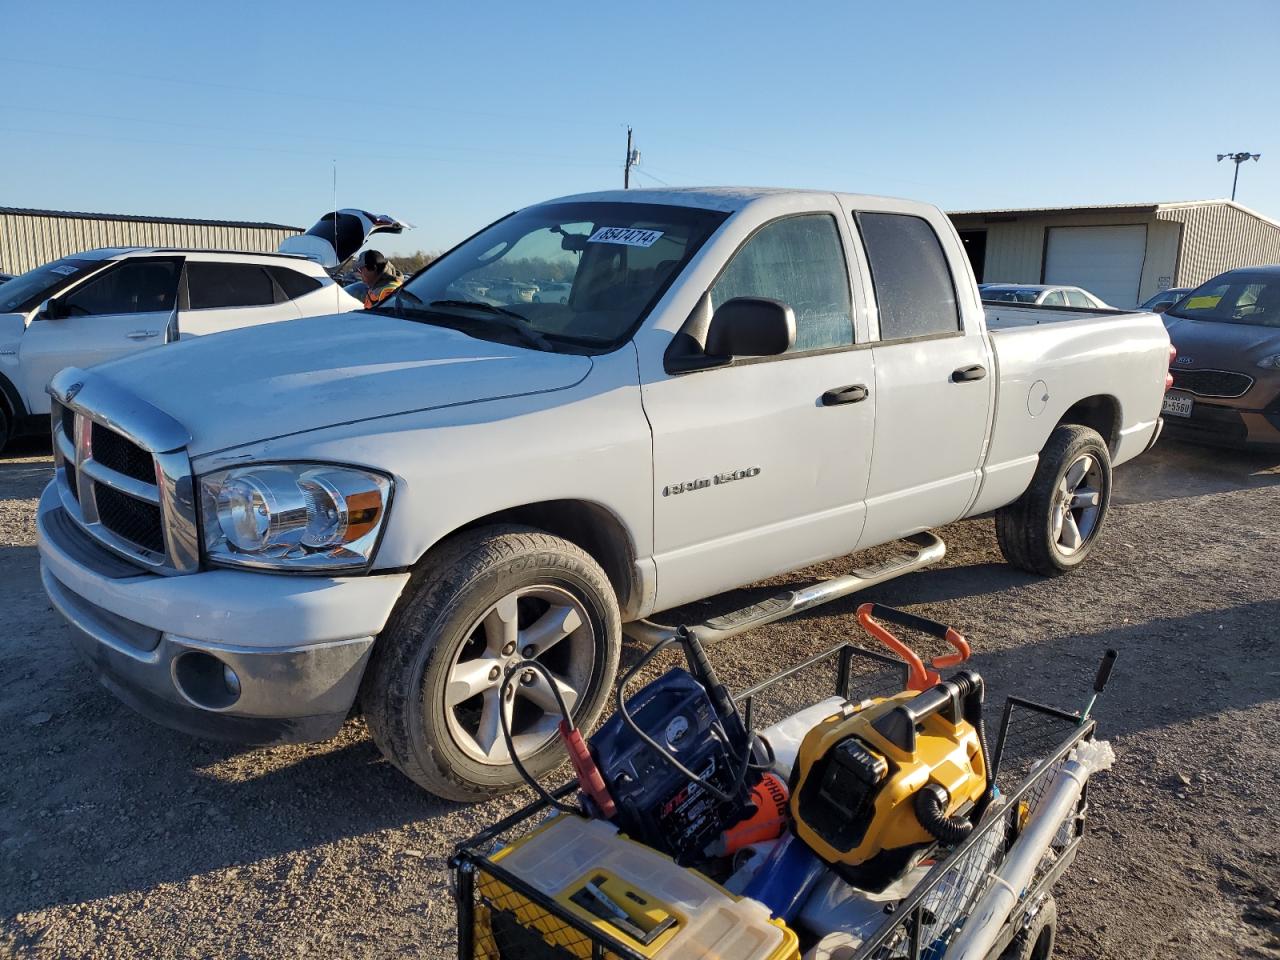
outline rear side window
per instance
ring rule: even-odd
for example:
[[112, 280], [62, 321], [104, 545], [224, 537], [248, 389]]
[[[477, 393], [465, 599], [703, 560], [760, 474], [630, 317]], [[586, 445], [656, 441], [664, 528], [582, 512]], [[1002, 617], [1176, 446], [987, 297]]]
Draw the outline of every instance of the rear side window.
[[204, 309], [269, 305], [275, 302], [274, 286], [265, 269], [256, 265], [213, 262], [187, 261], [187, 283], [190, 309]]
[[179, 271], [178, 261], [128, 260], [88, 281], [81, 287], [72, 291], [65, 299], [65, 306], [71, 316], [167, 312], [172, 311], [175, 305]]
[[853, 330], [848, 272], [836, 222], [827, 214], [792, 217], [769, 224], [752, 236], [734, 257], [710, 291], [713, 309], [736, 297], [761, 297], [779, 300], [793, 308], [796, 320], [796, 340], [791, 352], [802, 352], [853, 344]]
[[1065, 292], [1068, 304], [1073, 307], [1093, 309], [1095, 305], [1087, 295], [1080, 291], [1069, 290]]
[[1062, 291], [1052, 291], [1045, 296], [1043, 305], [1054, 306], [1066, 306], [1067, 302]]
[[941, 245], [933, 229], [923, 218], [907, 215], [860, 212], [857, 218], [868, 259], [879, 307], [880, 335], [882, 341], [955, 333], [961, 329], [960, 316], [951, 274]]
[[319, 289], [322, 285], [320, 280], [285, 267], [272, 266], [267, 268], [270, 273], [285, 295], [287, 299], [293, 300]]

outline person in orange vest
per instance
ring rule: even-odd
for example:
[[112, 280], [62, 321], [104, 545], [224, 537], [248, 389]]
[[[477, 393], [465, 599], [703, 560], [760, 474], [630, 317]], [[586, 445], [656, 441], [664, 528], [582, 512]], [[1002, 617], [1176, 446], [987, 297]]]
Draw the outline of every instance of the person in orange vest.
[[390, 264], [380, 251], [369, 249], [360, 254], [357, 259], [357, 271], [361, 280], [367, 285], [363, 303], [364, 308], [369, 309], [386, 299], [403, 284], [404, 278], [394, 266]]

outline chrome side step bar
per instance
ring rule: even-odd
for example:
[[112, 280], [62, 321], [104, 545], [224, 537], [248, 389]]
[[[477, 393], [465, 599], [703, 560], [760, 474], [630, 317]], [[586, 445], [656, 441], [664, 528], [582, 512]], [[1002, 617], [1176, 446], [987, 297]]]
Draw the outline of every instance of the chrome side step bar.
[[[844, 597], [869, 587], [888, 581], [938, 562], [946, 555], [946, 544], [934, 533], [926, 531], [902, 539], [914, 547], [911, 551], [870, 567], [856, 569], [850, 573], [797, 590], [780, 593], [752, 605], [687, 627], [703, 645], [713, 643]], [[677, 628], [642, 620], [623, 625], [623, 633], [647, 648], [675, 635]]]

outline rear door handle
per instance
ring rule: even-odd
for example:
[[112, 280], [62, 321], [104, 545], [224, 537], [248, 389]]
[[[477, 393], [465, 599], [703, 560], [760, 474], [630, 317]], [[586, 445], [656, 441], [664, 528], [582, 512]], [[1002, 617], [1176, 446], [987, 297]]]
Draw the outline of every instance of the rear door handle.
[[821, 398], [821, 405], [828, 406], [859, 402], [868, 398], [869, 392], [865, 384], [856, 384], [835, 388], [824, 392]]
[[985, 367], [979, 364], [972, 365], [960, 368], [954, 371], [951, 377], [952, 382], [956, 383], [977, 381], [983, 379], [987, 375], [987, 371]]
[[153, 338], [160, 335], [160, 331], [156, 330], [136, 330], [128, 333], [127, 336], [130, 339], [137, 340]]

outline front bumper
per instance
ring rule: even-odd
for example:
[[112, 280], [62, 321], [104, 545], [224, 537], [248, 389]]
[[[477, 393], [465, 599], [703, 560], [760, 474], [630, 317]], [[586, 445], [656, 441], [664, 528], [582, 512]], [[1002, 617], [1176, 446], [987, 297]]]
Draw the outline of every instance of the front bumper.
[[1231, 406], [1226, 403], [1203, 400], [1197, 397], [1190, 418], [1166, 416], [1166, 434], [1171, 438], [1213, 445], [1239, 448], [1280, 446], [1280, 396], [1267, 408], [1260, 410]]
[[408, 578], [408, 573], [331, 578], [220, 570], [166, 577], [141, 571], [98, 546], [70, 520], [52, 483], [43, 493], [36, 514], [42, 581], [51, 600], [74, 628], [74, 644], [110, 691], [147, 718], [197, 736], [256, 743], [309, 741], [333, 736], [351, 710], [376, 635], [381, 631]]

